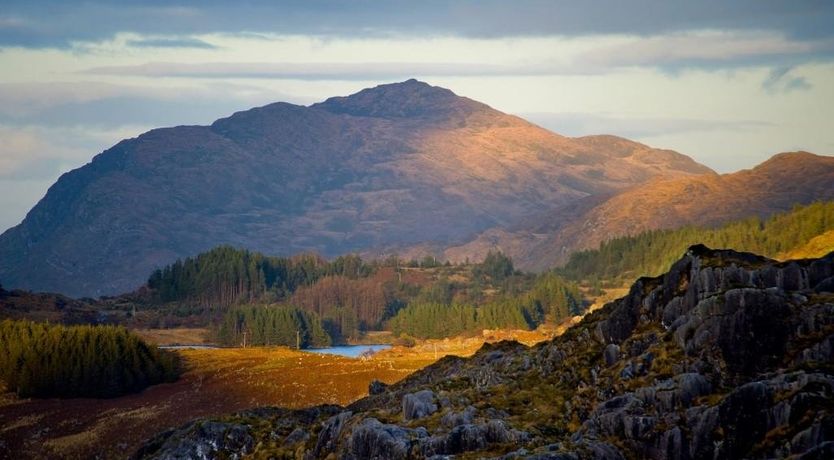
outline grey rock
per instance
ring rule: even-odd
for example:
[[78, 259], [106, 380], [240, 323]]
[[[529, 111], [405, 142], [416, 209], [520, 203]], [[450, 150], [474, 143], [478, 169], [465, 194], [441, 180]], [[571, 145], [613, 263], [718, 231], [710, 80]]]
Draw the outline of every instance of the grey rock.
[[620, 347], [618, 345], [611, 343], [613, 344], [609, 344], [605, 347], [604, 354], [603, 352], [606, 366], [610, 366], [617, 362], [619, 358]]
[[438, 434], [427, 439], [421, 440], [420, 450], [424, 456], [454, 454], [473, 451], [483, 450], [489, 445], [494, 443], [503, 444], [509, 443], [520, 444], [527, 442], [529, 438], [529, 433], [511, 428], [503, 420], [490, 420], [486, 423], [458, 425], [446, 434]]
[[453, 428], [460, 425], [470, 424], [473, 423], [477, 410], [476, 408], [470, 405], [460, 412], [451, 411], [445, 414], [441, 418], [441, 424], [449, 428]]
[[140, 450], [136, 457], [141, 458], [159, 460], [177, 460], [194, 459], [207, 460], [217, 458], [221, 454], [227, 458], [238, 459], [250, 452], [254, 446], [254, 440], [248, 426], [238, 424], [209, 421], [200, 421], [191, 424], [182, 429], [175, 432], [161, 443], [153, 453]]
[[354, 427], [349, 438], [343, 458], [351, 460], [355, 459], [382, 460], [402, 460], [408, 458], [412, 443], [412, 437], [426, 436], [425, 432], [410, 430], [395, 425], [385, 424], [374, 418], [369, 418], [362, 421]]
[[388, 389], [388, 385], [378, 380], [374, 379], [369, 385], [369, 395], [378, 395], [383, 393]]
[[425, 417], [435, 412], [438, 408], [434, 401], [435, 397], [434, 393], [430, 390], [424, 390], [404, 395], [402, 401], [403, 419], [406, 421]]
[[353, 414], [351, 411], [344, 411], [327, 419], [323, 424], [317, 439], [316, 445], [313, 452], [315, 457], [321, 457], [323, 454], [335, 451], [338, 440], [346, 423]]
[[300, 427], [296, 427], [284, 440], [284, 445], [291, 445], [307, 441], [310, 436], [308, 432]]

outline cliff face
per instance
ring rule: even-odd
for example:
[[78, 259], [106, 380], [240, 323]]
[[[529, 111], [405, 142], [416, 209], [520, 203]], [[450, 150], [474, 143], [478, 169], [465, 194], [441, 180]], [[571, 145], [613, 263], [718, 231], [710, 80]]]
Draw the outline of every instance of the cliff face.
[[449, 356], [393, 386], [371, 385], [371, 395], [346, 408], [329, 406], [300, 411], [265, 409], [247, 412], [226, 420], [197, 422], [155, 438], [136, 457], [162, 458], [206, 452], [210, 455], [252, 453], [310, 458], [419, 458], [462, 454], [509, 459], [642, 458], [673, 459], [724, 458], [832, 458], [834, 447], [834, 252], [823, 258], [779, 263], [751, 254], [692, 247], [663, 277], [638, 279], [627, 296], [591, 314], [561, 336], [531, 348], [510, 341], [485, 346], [469, 360]]
[[0, 278], [5, 286], [82, 296], [121, 293], [139, 287], [153, 269], [224, 243], [277, 256], [312, 250], [326, 256], [377, 249], [377, 255], [398, 248], [423, 244], [444, 247], [461, 243], [490, 228], [506, 226], [598, 194], [609, 194], [658, 177], [670, 178], [711, 172], [686, 156], [610, 136], [575, 139], [564, 137], [444, 89], [413, 80], [381, 86], [306, 107], [280, 102], [234, 114], [210, 125], [157, 129], [118, 144], [95, 157], [91, 163], [62, 176], [20, 225], [0, 235]]

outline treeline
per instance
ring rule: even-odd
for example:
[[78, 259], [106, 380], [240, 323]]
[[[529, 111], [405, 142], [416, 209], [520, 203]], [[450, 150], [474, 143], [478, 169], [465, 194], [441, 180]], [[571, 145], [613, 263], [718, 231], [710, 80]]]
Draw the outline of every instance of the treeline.
[[557, 322], [581, 312], [582, 306], [581, 295], [577, 286], [552, 273], [547, 273], [537, 277], [530, 288], [525, 293], [513, 296], [505, 295], [480, 305], [460, 303], [453, 301], [446, 303], [434, 301], [412, 303], [402, 309], [388, 322], [388, 326], [396, 335], [405, 334], [420, 338], [440, 338], [483, 329], [507, 328], [514, 329], [533, 329], [547, 319]]
[[328, 331], [334, 338], [351, 337], [361, 330], [378, 329], [385, 316], [391, 297], [386, 295], [384, 287], [385, 279], [380, 277], [353, 279], [343, 276], [326, 276], [310, 286], [302, 286], [290, 297], [290, 304], [315, 312], [325, 323]]
[[792, 211], [774, 215], [767, 219], [749, 218], [713, 228], [689, 226], [672, 230], [652, 230], [633, 236], [616, 238], [602, 244], [598, 249], [582, 251], [572, 254], [567, 264], [559, 272], [570, 279], [585, 279], [630, 280], [640, 276], [656, 276], [666, 271], [691, 245], [700, 243], [713, 248], [728, 248], [752, 252], [770, 257], [775, 257], [805, 243], [814, 237], [834, 228], [834, 202], [819, 202], [804, 206], [797, 206]]
[[[165, 304], [161, 311], [178, 313], [188, 317], [203, 317], [212, 321], [222, 344], [240, 345], [245, 331], [250, 344], [283, 344], [295, 346], [295, 331], [307, 329], [291, 322], [305, 322], [298, 315], [302, 310], [317, 327], [321, 327], [332, 342], [340, 343], [359, 338], [364, 331], [395, 327], [406, 333], [418, 330], [417, 336], [449, 335], [447, 332], [428, 331], [420, 324], [428, 316], [441, 318], [443, 313], [432, 313], [434, 306], [459, 307], [471, 313], [462, 324], [449, 326], [454, 333], [482, 328], [532, 328], [547, 319], [559, 320], [577, 312], [581, 303], [578, 289], [554, 275], [537, 276], [520, 272], [514, 268], [512, 260], [501, 252], [489, 252], [482, 263], [453, 265], [428, 256], [421, 261], [404, 262], [394, 257], [368, 263], [354, 255], [340, 257], [330, 262], [315, 256], [305, 255], [288, 258], [273, 257], [225, 246], [191, 258], [184, 259], [153, 273], [148, 282], [149, 291], [159, 304]], [[261, 307], [236, 308], [245, 305], [289, 305], [297, 310], [277, 310]], [[308, 346], [319, 346], [315, 340]]]
[[211, 306], [225, 307], [236, 304], [257, 301], [265, 298], [280, 299], [295, 291], [299, 286], [308, 285], [325, 276], [339, 275], [354, 278], [368, 275], [373, 270], [356, 255], [341, 256], [330, 263], [317, 255], [304, 254], [291, 257], [267, 257], [262, 254], [228, 246], [220, 246], [197, 256], [187, 258], [153, 272], [148, 280], [148, 287], [152, 289], [159, 302], [188, 302]]
[[177, 355], [148, 344], [122, 327], [108, 326], [65, 326], [31, 322], [6, 320], [0, 323], [0, 378], [8, 389], [23, 397], [113, 397], [141, 390], [150, 385], [177, 380], [180, 368]]
[[217, 338], [220, 343], [229, 346], [240, 346], [244, 345], [261, 346], [281, 345], [295, 347], [299, 344], [301, 348], [320, 347], [328, 347], [331, 343], [330, 336], [324, 329], [317, 315], [297, 308], [286, 306], [266, 306], [250, 305], [237, 307], [228, 311], [224, 316], [218, 327]]

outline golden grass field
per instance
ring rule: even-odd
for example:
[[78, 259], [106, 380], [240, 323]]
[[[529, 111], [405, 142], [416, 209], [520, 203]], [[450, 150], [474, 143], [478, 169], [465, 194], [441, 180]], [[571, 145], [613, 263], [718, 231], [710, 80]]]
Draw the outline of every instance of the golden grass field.
[[[377, 353], [372, 359], [364, 360], [296, 351], [284, 347], [186, 350], [179, 350], [187, 369], [177, 382], [153, 386], [140, 393], [112, 399], [19, 399], [0, 390], [0, 458], [124, 458], [137, 449], [143, 441], [161, 431], [178, 426], [198, 417], [217, 416], [259, 406], [278, 406], [298, 408], [321, 404], [347, 404], [367, 395], [368, 384], [374, 379], [393, 383], [446, 355], [469, 356], [487, 341], [515, 339], [528, 345], [548, 339], [562, 332], [568, 324], [534, 331], [486, 331], [475, 337], [424, 341], [412, 348], [397, 347]], [[204, 333], [200, 330], [138, 331], [143, 337], [156, 343], [195, 343]]]
[[203, 344], [208, 343], [209, 329], [205, 328], [176, 328], [172, 329], [133, 329], [133, 332], [149, 342], [160, 345], [185, 344], [193, 345], [194, 344]]

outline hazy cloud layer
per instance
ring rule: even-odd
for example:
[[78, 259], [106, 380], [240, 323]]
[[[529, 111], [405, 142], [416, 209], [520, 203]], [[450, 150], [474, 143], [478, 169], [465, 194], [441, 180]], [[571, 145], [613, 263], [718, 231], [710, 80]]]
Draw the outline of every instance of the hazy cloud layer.
[[68, 46], [75, 41], [97, 41], [121, 32], [172, 35], [224, 32], [263, 32], [285, 34], [308, 34], [339, 37], [430, 34], [475, 37], [611, 34], [655, 35], [671, 31], [704, 29], [777, 30], [797, 39], [832, 37], [831, 19], [834, 15], [834, 3], [825, 1], [741, 0], [737, 1], [705, 0], [694, 2], [595, 0], [580, 2], [564, 0], [471, 0], [451, 1], [429, 0], [352, 1], [288, 0], [277, 2], [265, 0], [241, 2], [184, 0], [172, 5], [166, 1], [141, 1], [97, 0], [81, 3], [58, 0], [6, 0], [0, 18], [0, 44], [31, 47]]
[[763, 88], [770, 93], [787, 92], [798, 90], [807, 90], [811, 89], [811, 85], [805, 77], [791, 75], [793, 67], [777, 67], [772, 70], [767, 78], [762, 83]]
[[215, 49], [215, 46], [199, 39], [191, 37], [159, 37], [155, 38], [147, 38], [127, 41], [127, 45], [133, 47], [156, 48], [188, 48], [211, 49]]
[[[581, 75], [604, 74], [627, 68], [653, 68], [669, 72], [677, 72], [687, 69], [728, 69], [766, 65], [784, 69], [831, 55], [834, 50], [834, 40], [799, 41], [774, 32], [744, 32], [692, 31], [645, 37], [616, 35], [575, 38], [549, 37], [506, 39], [458, 39], [450, 38], [341, 41], [336, 43], [293, 36], [260, 36], [258, 46], [277, 50], [291, 46], [304, 47], [314, 54], [318, 52], [340, 60], [314, 61], [288, 61], [275, 58], [263, 61], [242, 61], [235, 55], [224, 56], [235, 61], [189, 62], [145, 62], [138, 64], [92, 67], [81, 72], [88, 75], [230, 79], [235, 78], [324, 80], [396, 80], [414, 77], [481, 77], [514, 76]], [[356, 60], [366, 55], [360, 51], [365, 49], [371, 55], [385, 52], [385, 41], [434, 59], [422, 61], [387, 60], [383, 61]], [[229, 40], [228, 36], [214, 36], [215, 41]], [[126, 39], [127, 45], [142, 40]]]
[[637, 139], [661, 135], [674, 135], [709, 132], [714, 131], [757, 131], [764, 128], [774, 128], [774, 123], [766, 121], [754, 120], [732, 120], [726, 121], [711, 119], [664, 118], [648, 117], [627, 117], [612, 115], [581, 113], [548, 113], [524, 113], [520, 115], [526, 119], [550, 130], [571, 136], [584, 136], [605, 133], [633, 139]]

